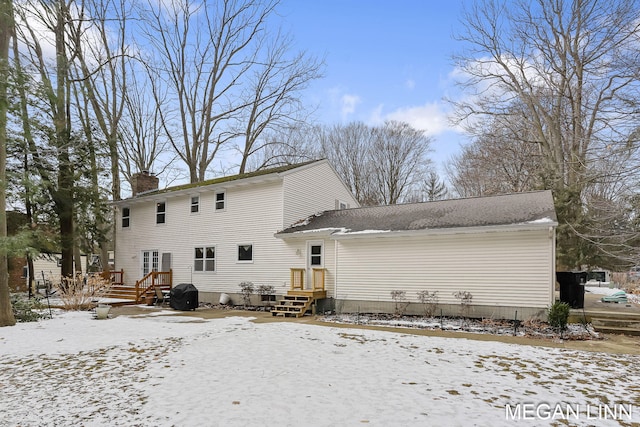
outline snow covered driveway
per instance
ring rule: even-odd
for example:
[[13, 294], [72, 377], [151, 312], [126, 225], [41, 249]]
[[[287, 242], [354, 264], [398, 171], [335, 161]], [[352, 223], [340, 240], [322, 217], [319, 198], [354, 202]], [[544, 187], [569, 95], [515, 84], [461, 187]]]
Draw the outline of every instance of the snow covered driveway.
[[380, 331], [329, 327], [287, 322], [256, 324], [247, 318], [235, 317], [211, 320], [174, 316], [168, 310], [164, 315], [93, 320], [89, 312], [62, 313], [49, 320], [0, 329], [0, 426], [232, 426], [275, 425], [344, 426], [367, 425], [390, 426], [435, 425], [460, 426], [545, 425], [565, 418], [573, 425], [617, 425], [640, 422], [640, 356], [596, 353], [516, 345], [497, 342], [431, 337]]

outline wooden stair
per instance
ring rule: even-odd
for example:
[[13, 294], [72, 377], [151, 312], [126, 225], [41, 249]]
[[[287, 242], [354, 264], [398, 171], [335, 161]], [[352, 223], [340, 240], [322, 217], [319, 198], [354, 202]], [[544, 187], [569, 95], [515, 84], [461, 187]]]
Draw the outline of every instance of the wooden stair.
[[127, 300], [131, 300], [132, 302], [136, 302], [136, 289], [134, 286], [120, 285], [113, 285], [104, 293], [103, 297], [106, 298], [120, 299]]
[[595, 331], [603, 333], [631, 335], [636, 336], [640, 336], [640, 319], [636, 317], [635, 318], [627, 317], [629, 318], [617, 317], [592, 317], [591, 320], [592, 325]]
[[272, 316], [289, 317], [294, 317], [298, 318], [302, 317], [310, 310], [317, 299], [326, 298], [326, 291], [293, 291], [290, 291], [280, 299], [271, 311]]
[[[118, 285], [112, 285], [105, 293], [101, 295], [101, 298], [107, 298], [121, 301], [109, 303], [112, 305], [123, 305], [144, 303], [146, 295], [149, 295], [155, 297], [155, 291], [152, 289], [142, 294], [138, 300], [136, 300], [136, 286]], [[172, 289], [166, 285], [158, 285], [156, 287], [166, 291]]]

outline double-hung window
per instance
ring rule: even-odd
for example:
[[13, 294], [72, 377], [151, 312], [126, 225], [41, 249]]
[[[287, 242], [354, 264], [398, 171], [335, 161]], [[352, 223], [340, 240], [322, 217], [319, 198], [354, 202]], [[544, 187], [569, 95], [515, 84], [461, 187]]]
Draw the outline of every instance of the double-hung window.
[[198, 213], [199, 211], [199, 196], [192, 196], [191, 199], [191, 210], [190, 208], [191, 213]]
[[194, 251], [194, 271], [199, 272], [215, 272], [215, 246], [204, 246], [202, 247], [196, 247]]
[[224, 210], [225, 208], [225, 192], [223, 191], [224, 192], [219, 192], [215, 193], [215, 210]]
[[156, 205], [156, 224], [164, 224], [166, 219], [165, 214], [166, 216], [166, 202], [158, 202]]
[[130, 225], [130, 208], [128, 207], [123, 207], [122, 210], [122, 228], [128, 228]]

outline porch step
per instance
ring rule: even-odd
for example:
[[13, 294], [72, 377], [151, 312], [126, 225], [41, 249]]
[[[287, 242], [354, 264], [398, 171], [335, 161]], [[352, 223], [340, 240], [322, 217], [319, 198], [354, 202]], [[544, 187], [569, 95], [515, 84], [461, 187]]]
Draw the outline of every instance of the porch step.
[[279, 300], [278, 302], [271, 311], [272, 316], [289, 317], [302, 317], [309, 309], [315, 300], [313, 297], [304, 295], [292, 295], [288, 294], [283, 296], [283, 299]]
[[596, 318], [592, 317], [591, 320], [592, 325], [595, 331], [604, 333], [640, 336], [640, 319], [636, 318]]
[[136, 301], [136, 288], [132, 286], [122, 285], [114, 285], [109, 288], [109, 290], [102, 296], [106, 298], [121, 299]]

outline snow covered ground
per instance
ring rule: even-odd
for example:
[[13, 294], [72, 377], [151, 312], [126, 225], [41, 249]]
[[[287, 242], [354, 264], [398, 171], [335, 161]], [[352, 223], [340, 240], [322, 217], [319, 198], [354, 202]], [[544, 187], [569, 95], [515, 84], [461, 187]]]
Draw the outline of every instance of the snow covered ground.
[[210, 320], [177, 315], [164, 309], [145, 316], [122, 316], [106, 320], [95, 320], [89, 312], [56, 312], [53, 319], [0, 328], [0, 426], [304, 426], [407, 426], [418, 425], [471, 426], [546, 425], [566, 419], [572, 425], [618, 426], [622, 423], [640, 422], [640, 356], [597, 353], [470, 340], [413, 335], [382, 331], [319, 326], [293, 322], [253, 323], [248, 318], [234, 317]]
[[[605, 286], [607, 287], [589, 286], [587, 285], [585, 288], [585, 292], [588, 292], [597, 295], [607, 296], [612, 295], [617, 292], [621, 291], [621, 289], [616, 287], [611, 287]], [[627, 298], [630, 303], [640, 304], [640, 295], [635, 294], [627, 293]]]

